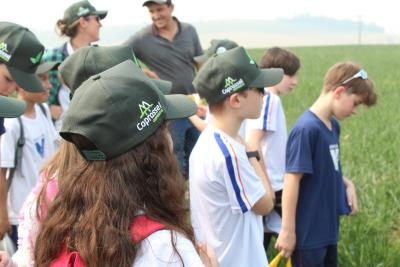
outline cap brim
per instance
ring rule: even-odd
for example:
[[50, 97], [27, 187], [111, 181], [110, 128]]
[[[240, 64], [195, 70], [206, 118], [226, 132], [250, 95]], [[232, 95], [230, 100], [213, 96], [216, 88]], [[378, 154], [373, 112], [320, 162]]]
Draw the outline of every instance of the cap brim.
[[165, 95], [170, 94], [172, 89], [172, 83], [168, 81], [164, 80], [156, 79], [151, 79], [155, 84], [160, 91]]
[[55, 70], [60, 64], [62, 62], [53, 61], [49, 61], [51, 62], [44, 62], [39, 65], [35, 73], [38, 74], [42, 74], [46, 73], [51, 70]]
[[23, 114], [26, 108], [26, 106], [25, 102], [14, 99], [10, 97], [0, 96], [0, 117], [7, 118], [12, 118], [17, 117]]
[[170, 120], [173, 119], [185, 118], [194, 115], [197, 111], [197, 106], [194, 101], [191, 100], [188, 96], [179, 94], [174, 94], [172, 95], [167, 95], [165, 96], [166, 100], [166, 119]]
[[7, 66], [8, 69], [12, 77], [20, 87], [27, 91], [32, 92], [43, 92], [45, 91], [39, 79], [35, 73], [28, 73], [12, 67], [11, 66]]
[[250, 84], [249, 84], [248, 88], [262, 88], [275, 85], [279, 83], [282, 79], [284, 74], [283, 69], [279, 68], [271, 68], [267, 69], [260, 69], [260, 73], [256, 79]]
[[144, 6], [142, 7], [146, 6], [151, 3], [160, 4], [166, 4], [166, 1], [158, 0], [159, 1], [155, 0], [151, 0], [149, 1], [145, 1], [142, 6]]
[[101, 20], [105, 18], [107, 16], [108, 12], [109, 11], [101, 10], [100, 11], [96, 11], [95, 13]]
[[198, 56], [197, 56], [193, 58], [195, 62], [203, 64], [204, 63], [209, 59], [209, 56], [205, 54], [202, 55]]

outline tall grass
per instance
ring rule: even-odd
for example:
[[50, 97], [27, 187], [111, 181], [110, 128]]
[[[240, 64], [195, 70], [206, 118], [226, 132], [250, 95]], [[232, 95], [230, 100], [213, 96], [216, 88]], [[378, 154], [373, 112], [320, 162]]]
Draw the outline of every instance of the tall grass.
[[[351, 217], [342, 217], [341, 222], [340, 239], [338, 248], [339, 252], [339, 266], [400, 266], [400, 135], [400, 46], [328, 46], [324, 47], [304, 47], [288, 48], [299, 57], [302, 65], [298, 76], [299, 84], [295, 91], [287, 96], [283, 97], [283, 103], [287, 118], [289, 129], [300, 114], [311, 105], [318, 96], [320, 92], [324, 75], [328, 68], [339, 61], [352, 60], [361, 64], [375, 84], [378, 94], [378, 104], [371, 108], [361, 108], [358, 114], [347, 119], [341, 123], [341, 162], [344, 174], [355, 182], [359, 199], [360, 210], [357, 216]], [[257, 60], [263, 55], [266, 49], [254, 49], [249, 51]], [[270, 256], [276, 253], [271, 247], [268, 252]]]

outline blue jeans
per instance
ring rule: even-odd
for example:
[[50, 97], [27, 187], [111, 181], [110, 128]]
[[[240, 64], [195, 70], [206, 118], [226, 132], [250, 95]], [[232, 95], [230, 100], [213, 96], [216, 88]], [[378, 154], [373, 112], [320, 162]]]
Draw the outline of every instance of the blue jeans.
[[190, 154], [200, 134], [200, 133], [190, 121], [186, 118], [182, 119], [172, 120], [170, 125], [170, 129], [173, 142], [174, 146], [174, 153], [179, 163], [179, 167], [182, 174], [188, 180], [188, 162]]

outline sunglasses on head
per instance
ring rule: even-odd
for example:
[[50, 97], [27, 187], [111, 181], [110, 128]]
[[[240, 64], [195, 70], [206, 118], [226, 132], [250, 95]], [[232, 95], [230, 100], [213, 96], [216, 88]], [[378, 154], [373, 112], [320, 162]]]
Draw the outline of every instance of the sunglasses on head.
[[345, 80], [341, 83], [343, 85], [357, 78], [362, 78], [360, 79], [366, 80], [368, 78], [368, 74], [367, 73], [364, 69], [360, 69], [358, 72], [349, 78]]

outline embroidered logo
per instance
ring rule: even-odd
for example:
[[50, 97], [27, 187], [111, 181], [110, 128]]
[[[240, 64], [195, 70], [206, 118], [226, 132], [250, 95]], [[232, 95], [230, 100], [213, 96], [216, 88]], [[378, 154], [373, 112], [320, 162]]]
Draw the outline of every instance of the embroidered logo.
[[333, 144], [329, 146], [330, 154], [336, 171], [339, 171], [339, 148], [338, 144]]
[[227, 77], [225, 80], [225, 85], [223, 90], [222, 88], [222, 94], [228, 94], [232, 92], [234, 92], [240, 89], [245, 86], [243, 79], [239, 79], [239, 80], [231, 78], [232, 77]]
[[84, 16], [90, 13], [90, 10], [87, 8], [80, 7], [77, 13], [77, 16], [82, 17], [80, 16]]
[[159, 118], [164, 111], [162, 107], [160, 102], [158, 102], [153, 108], [154, 104], [150, 104], [144, 101], [141, 101], [143, 103], [139, 104], [140, 115], [140, 119], [143, 119], [138, 123], [137, 124], [137, 129], [140, 131], [147, 127], [151, 122], [156, 123]]
[[11, 54], [8, 52], [7, 45], [5, 42], [1, 42], [0, 45], [0, 58], [7, 62], [11, 59]]
[[32, 63], [33, 65], [34, 63], [34, 65], [39, 63], [41, 60], [43, 53], [43, 51], [39, 52], [35, 57], [31, 57], [30, 59]]

